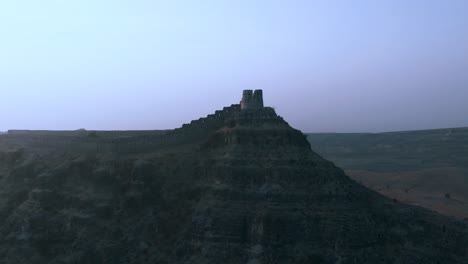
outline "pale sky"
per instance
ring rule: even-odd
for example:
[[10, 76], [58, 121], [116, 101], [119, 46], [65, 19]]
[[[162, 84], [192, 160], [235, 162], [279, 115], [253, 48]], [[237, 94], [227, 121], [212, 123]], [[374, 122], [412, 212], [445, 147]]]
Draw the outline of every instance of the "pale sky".
[[11, 129], [161, 129], [174, 128], [239, 101], [244, 89], [263, 89], [265, 104], [271, 106], [293, 126], [306, 132], [370, 132], [468, 126], [468, 0], [367, 0], [280, 1], [268, 0], [209, 1], [101, 0], [11, 0], [0, 2], [0, 131]]

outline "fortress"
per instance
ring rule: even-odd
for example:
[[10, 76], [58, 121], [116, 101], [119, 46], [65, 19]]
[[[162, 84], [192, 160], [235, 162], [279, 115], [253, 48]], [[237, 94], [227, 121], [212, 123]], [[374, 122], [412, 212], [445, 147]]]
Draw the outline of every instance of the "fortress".
[[12, 146], [23, 146], [34, 147], [40, 149], [61, 149], [73, 152], [84, 152], [97, 153], [106, 152], [129, 153], [144, 151], [151, 151], [169, 146], [193, 142], [209, 134], [226, 125], [227, 120], [231, 125], [258, 122], [263, 122], [268, 119], [274, 123], [282, 123], [285, 121], [279, 116], [277, 116], [273, 109], [269, 107], [264, 107], [262, 90], [243, 90], [242, 99], [239, 104], [233, 104], [206, 116], [182, 125], [181, 127], [170, 130], [154, 131], [150, 130], [146, 131], [87, 131], [83, 129], [72, 131], [20, 130], [9, 130], [7, 134], [0, 137], [0, 145], [5, 144]]
[[241, 110], [248, 109], [260, 109], [264, 107], [263, 100], [263, 95], [262, 90], [254, 90], [256, 91], [248, 90], [243, 90], [243, 92], [242, 101], [240, 102], [241, 108]]

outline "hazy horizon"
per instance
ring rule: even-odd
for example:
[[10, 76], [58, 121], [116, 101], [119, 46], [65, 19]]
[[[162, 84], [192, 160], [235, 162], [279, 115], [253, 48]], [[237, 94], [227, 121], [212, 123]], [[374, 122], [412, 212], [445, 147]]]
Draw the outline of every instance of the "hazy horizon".
[[292, 126], [305, 132], [379, 132], [459, 127], [468, 127], [468, 16], [468, 1], [457, 0], [449, 1], [296, 1], [291, 2], [277, 1], [171, 1], [166, 3], [155, 1], [60, 1], [56, 0], [34, 1], [25, 0], [0, 2], [0, 131], [23, 129], [75, 130], [81, 128], [92, 130], [128, 130], [171, 129], [240, 101], [243, 89], [263, 89], [265, 105], [274, 107]]

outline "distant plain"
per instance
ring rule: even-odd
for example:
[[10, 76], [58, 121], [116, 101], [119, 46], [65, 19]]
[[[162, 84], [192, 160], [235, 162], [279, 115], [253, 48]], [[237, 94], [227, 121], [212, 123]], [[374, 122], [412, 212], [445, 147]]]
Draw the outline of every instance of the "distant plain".
[[468, 219], [468, 128], [451, 128], [445, 129], [376, 133], [311, 133], [307, 134], [313, 150], [345, 170], [348, 175], [358, 182], [382, 194], [401, 202], [425, 207], [443, 214]]

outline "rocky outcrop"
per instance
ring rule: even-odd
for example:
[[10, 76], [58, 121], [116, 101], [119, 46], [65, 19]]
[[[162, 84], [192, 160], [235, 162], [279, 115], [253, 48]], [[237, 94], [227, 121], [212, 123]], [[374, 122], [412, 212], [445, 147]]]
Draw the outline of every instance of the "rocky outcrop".
[[27, 150], [0, 153], [0, 187], [0, 259], [2, 263], [313, 263], [468, 263], [468, 231], [466, 222], [448, 218], [418, 207], [410, 206], [386, 198], [354, 182], [332, 163], [322, 158], [311, 150], [305, 136], [299, 131], [292, 128], [271, 108], [249, 109], [241, 110], [237, 104], [230, 108], [166, 134], [167, 140], [157, 147], [140, 152], [113, 152], [52, 154], [35, 154]]

